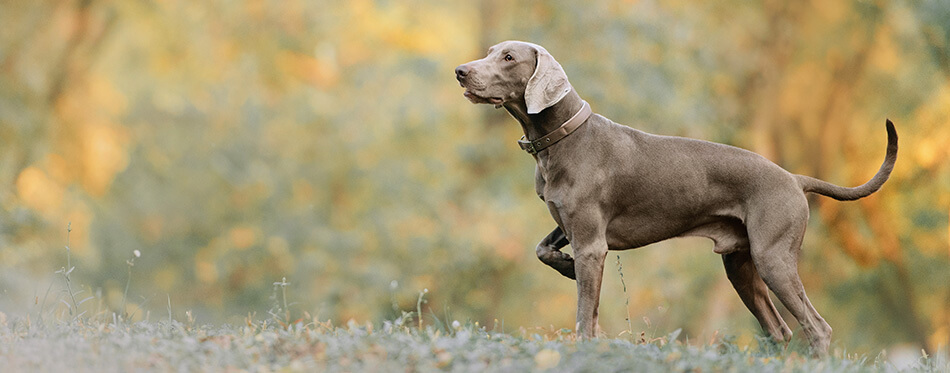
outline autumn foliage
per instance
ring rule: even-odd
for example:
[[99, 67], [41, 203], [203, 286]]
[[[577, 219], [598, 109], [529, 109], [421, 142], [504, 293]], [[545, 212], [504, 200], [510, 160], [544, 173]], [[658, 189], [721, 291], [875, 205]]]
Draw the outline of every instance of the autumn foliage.
[[[187, 309], [206, 319], [228, 321], [268, 309], [274, 281], [287, 277], [296, 310], [336, 320], [378, 320], [414, 307], [419, 290], [429, 288], [427, 311], [461, 320], [503, 320], [507, 328], [574, 324], [574, 285], [536, 260], [533, 247], [555, 225], [533, 191], [533, 159], [517, 150], [520, 128], [503, 111], [467, 103], [452, 74], [455, 65], [482, 56], [488, 46], [505, 39], [525, 39], [545, 46], [563, 65], [576, 89], [598, 113], [648, 132], [708, 139], [754, 150], [790, 170], [848, 186], [862, 183], [875, 173], [884, 153], [886, 117], [896, 122], [902, 147], [892, 179], [873, 197], [848, 204], [815, 197], [800, 268], [805, 287], [843, 345], [869, 349], [904, 344], [934, 350], [950, 340], [950, 4], [942, 1], [595, 1], [591, 2], [415, 1], [127, 1], [77, 0], [18, 2], [0, 4], [0, 301], [2, 309], [22, 310], [40, 298], [64, 259], [65, 228], [69, 222], [76, 280], [114, 309], [124, 304], [125, 261], [138, 249], [128, 308], [165, 310], [165, 297], [180, 313]], [[721, 263], [706, 240], [675, 240], [621, 254], [627, 292], [621, 291], [618, 275], [608, 265], [600, 321], [610, 335], [626, 330], [631, 313], [634, 327], [706, 337], [722, 329], [749, 341], [758, 327], [727, 282]]]

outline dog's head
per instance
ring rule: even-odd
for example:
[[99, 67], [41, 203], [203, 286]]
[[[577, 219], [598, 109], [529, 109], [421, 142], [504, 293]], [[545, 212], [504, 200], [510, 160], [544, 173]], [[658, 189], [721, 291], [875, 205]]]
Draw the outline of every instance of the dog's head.
[[498, 107], [510, 102], [524, 101], [528, 114], [536, 114], [560, 101], [572, 88], [561, 66], [543, 47], [530, 43], [518, 41], [505, 41], [489, 48], [488, 55], [484, 58], [460, 65], [455, 70], [457, 79], [465, 90], [464, 96], [474, 103], [484, 103], [493, 104]]

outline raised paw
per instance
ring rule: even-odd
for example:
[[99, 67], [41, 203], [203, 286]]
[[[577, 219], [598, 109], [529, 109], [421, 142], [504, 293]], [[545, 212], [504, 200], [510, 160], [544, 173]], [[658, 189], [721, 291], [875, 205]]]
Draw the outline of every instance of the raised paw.
[[574, 259], [568, 254], [554, 250], [550, 250], [543, 253], [543, 255], [539, 255], [541, 261], [553, 268], [564, 276], [573, 280], [576, 280], [574, 265]]

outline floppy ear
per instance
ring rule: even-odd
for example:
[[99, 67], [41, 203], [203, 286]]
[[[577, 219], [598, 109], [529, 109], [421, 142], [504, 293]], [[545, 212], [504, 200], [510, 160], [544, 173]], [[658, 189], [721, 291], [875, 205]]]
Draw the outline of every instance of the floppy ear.
[[528, 114], [536, 114], [560, 101], [572, 88], [564, 71], [557, 61], [542, 47], [538, 46], [534, 46], [537, 57], [536, 69], [528, 81], [525, 92], [525, 98]]

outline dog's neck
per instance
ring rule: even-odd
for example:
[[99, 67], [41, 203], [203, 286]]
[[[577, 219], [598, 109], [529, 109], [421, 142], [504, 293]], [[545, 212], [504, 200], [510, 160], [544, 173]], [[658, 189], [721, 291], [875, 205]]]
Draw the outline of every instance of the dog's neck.
[[583, 107], [583, 101], [573, 88], [569, 93], [554, 105], [543, 110], [536, 114], [528, 114], [526, 104], [523, 99], [515, 101], [507, 102], [503, 105], [511, 116], [518, 120], [522, 127], [527, 139], [532, 140], [536, 139], [558, 128], [578, 112]]

